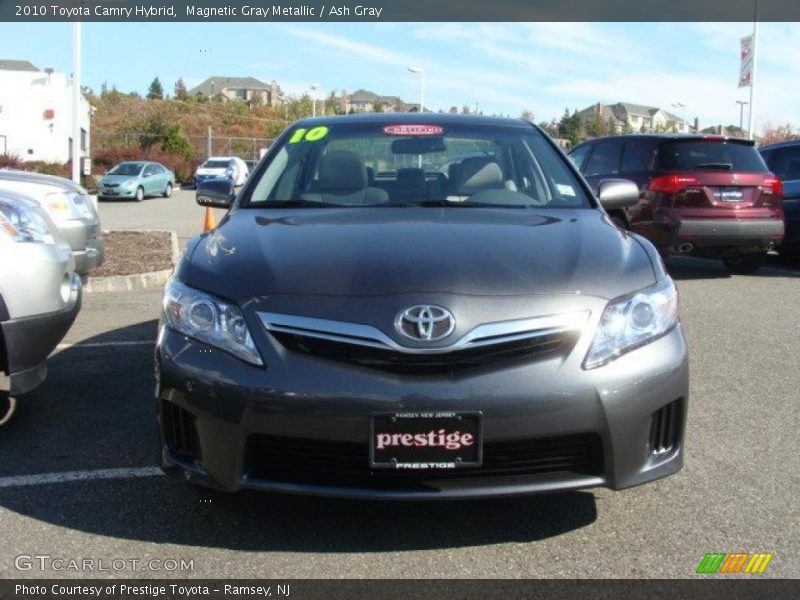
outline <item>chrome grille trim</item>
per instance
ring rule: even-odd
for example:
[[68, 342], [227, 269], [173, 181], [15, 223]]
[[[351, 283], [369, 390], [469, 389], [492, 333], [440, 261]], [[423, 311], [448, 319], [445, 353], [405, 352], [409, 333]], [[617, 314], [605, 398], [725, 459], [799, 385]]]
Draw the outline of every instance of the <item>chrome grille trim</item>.
[[265, 328], [270, 332], [288, 334], [411, 354], [442, 354], [467, 349], [496, 345], [580, 329], [587, 323], [591, 311], [582, 311], [506, 321], [493, 322], [478, 325], [452, 344], [445, 346], [429, 347], [410, 347], [401, 345], [373, 326], [354, 323], [267, 312], [256, 312]]

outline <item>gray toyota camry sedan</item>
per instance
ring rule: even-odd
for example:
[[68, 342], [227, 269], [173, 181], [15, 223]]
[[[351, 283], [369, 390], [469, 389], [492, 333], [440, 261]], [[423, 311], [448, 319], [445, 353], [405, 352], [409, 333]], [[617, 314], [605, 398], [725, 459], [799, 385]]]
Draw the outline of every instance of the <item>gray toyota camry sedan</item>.
[[504, 496], [604, 486], [618, 490], [673, 474], [681, 469], [688, 398], [688, 351], [678, 319], [678, 294], [656, 250], [647, 240], [615, 227], [604, 210], [637, 203], [638, 188], [630, 182], [610, 178], [592, 190], [543, 131], [523, 120], [409, 113], [317, 118], [296, 122], [281, 135], [235, 198], [229, 181], [211, 181], [197, 189], [198, 203], [230, 209], [217, 228], [190, 241], [166, 289], [156, 354], [157, 402], [163, 469], [195, 483], [233, 492], [242, 488], [359, 498], [422, 499]]

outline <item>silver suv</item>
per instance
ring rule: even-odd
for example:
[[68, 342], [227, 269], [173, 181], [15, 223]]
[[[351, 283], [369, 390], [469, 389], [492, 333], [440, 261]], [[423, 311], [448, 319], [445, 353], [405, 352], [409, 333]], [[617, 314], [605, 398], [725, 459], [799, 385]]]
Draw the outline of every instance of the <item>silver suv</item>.
[[24, 195], [35, 200], [47, 211], [58, 229], [71, 248], [75, 261], [75, 271], [80, 275], [86, 275], [104, 261], [104, 239], [101, 231], [99, 217], [85, 189], [68, 179], [47, 175], [14, 170], [0, 170], [0, 192], [5, 190]]
[[81, 296], [81, 280], [74, 270], [75, 261], [70, 248], [50, 217], [37, 202], [22, 195], [0, 189], [0, 425], [13, 414], [16, 397], [32, 391], [46, 378], [46, 359], [63, 337], [73, 322], [80, 308]]

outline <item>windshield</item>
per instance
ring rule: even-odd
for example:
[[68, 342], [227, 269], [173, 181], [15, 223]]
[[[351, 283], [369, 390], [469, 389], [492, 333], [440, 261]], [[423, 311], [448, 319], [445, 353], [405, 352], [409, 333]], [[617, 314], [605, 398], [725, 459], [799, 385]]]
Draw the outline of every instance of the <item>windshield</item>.
[[225, 160], [208, 160], [201, 165], [201, 168], [214, 169], [227, 169], [230, 163], [229, 161]]
[[580, 208], [593, 205], [561, 155], [532, 127], [503, 126], [476, 124], [415, 125], [411, 120], [409, 125], [390, 125], [378, 123], [337, 123], [309, 128], [293, 127], [270, 159], [269, 165], [242, 200], [241, 206], [275, 207], [286, 206], [330, 207], [353, 206], [468, 206]]
[[662, 144], [658, 150], [658, 167], [663, 170], [689, 171], [700, 170], [729, 170], [741, 172], [766, 172], [768, 169], [757, 151], [752, 145], [708, 140], [710, 141], [679, 141]]
[[134, 176], [139, 175], [144, 165], [143, 163], [121, 163], [109, 171], [109, 174], [113, 175]]

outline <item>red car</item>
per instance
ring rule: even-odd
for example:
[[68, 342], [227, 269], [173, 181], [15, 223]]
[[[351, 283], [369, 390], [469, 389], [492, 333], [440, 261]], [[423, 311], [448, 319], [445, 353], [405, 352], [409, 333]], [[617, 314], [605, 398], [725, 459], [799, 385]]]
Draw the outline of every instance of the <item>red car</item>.
[[784, 218], [782, 206], [782, 183], [768, 168], [751, 141], [717, 136], [665, 134], [634, 134], [595, 139], [576, 146], [569, 155], [594, 190], [603, 179], [618, 178], [633, 180], [640, 188], [640, 201], [632, 206], [609, 211], [609, 215], [620, 226], [642, 235], [654, 243], [664, 256], [671, 253], [693, 254], [720, 258], [732, 273], [753, 273], [762, 266], [767, 252], [780, 242], [784, 234]]

